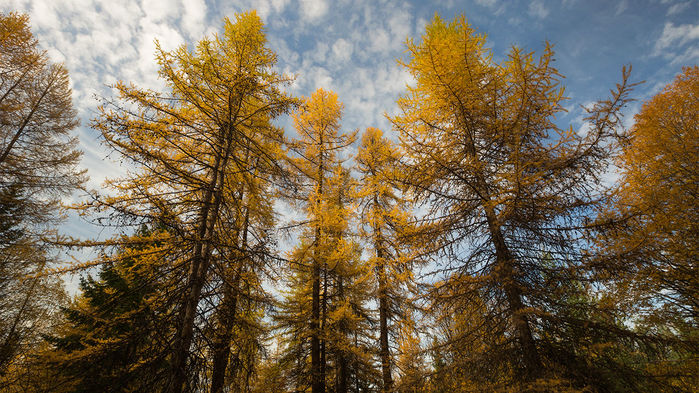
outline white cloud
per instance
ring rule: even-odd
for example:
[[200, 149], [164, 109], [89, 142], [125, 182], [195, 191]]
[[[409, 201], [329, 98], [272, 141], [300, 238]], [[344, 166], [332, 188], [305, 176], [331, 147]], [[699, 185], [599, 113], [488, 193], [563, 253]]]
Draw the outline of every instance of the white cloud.
[[369, 40], [369, 47], [368, 47], [371, 51], [380, 53], [389, 50], [392, 43], [388, 33], [384, 28], [378, 28], [372, 32], [371, 40]]
[[413, 23], [412, 22], [413, 16], [405, 9], [395, 9], [389, 18], [388, 23], [392, 37], [393, 49], [397, 49], [403, 46], [403, 44], [410, 34], [411, 36]]
[[328, 52], [330, 48], [328, 44], [324, 42], [318, 42], [315, 47], [315, 49], [309, 54], [311, 55], [306, 58], [316, 63], [321, 64], [327, 60]]
[[147, 17], [153, 21], [165, 21], [173, 19], [178, 15], [181, 14], [180, 5], [168, 0], [141, 0], [141, 7]]
[[163, 83], [157, 79], [158, 64], [155, 62], [156, 50], [156, 40], [164, 51], [169, 51], [174, 49], [184, 41], [177, 31], [164, 25], [152, 24], [144, 23], [142, 33], [143, 35], [139, 42], [137, 47], [138, 53], [138, 63], [130, 65], [140, 72], [127, 79], [145, 88], [155, 89], [159, 89], [163, 87]]
[[338, 61], [343, 62], [347, 62], [352, 58], [353, 47], [352, 43], [346, 40], [341, 38], [336, 41], [333, 45], [332, 50], [335, 57]]
[[[139, 5], [134, 1], [123, 1], [99, 0], [96, 4], [95, 11], [98, 6], [100, 10], [99, 13], [108, 15], [112, 22], [113, 23], [124, 24], [128, 25], [135, 24], [135, 22], [143, 13]], [[104, 28], [108, 28], [112, 26], [104, 26]]]
[[549, 11], [546, 7], [542, 2], [537, 0], [538, 1], [533, 1], [529, 4], [528, 11], [529, 15], [541, 19], [543, 19], [547, 17], [549, 13]]
[[318, 88], [321, 88], [329, 90], [334, 90], [333, 78], [327, 68], [316, 66], [311, 67], [303, 70], [303, 73], [300, 73], [298, 77], [297, 82], [301, 88], [310, 94]]
[[690, 7], [691, 3], [692, 2], [686, 2], [682, 3], [677, 3], [672, 5], [668, 8], [667, 15], [669, 16], [673, 15], [680, 14], [688, 8]]
[[57, 3], [51, 0], [37, 0], [32, 3], [31, 12], [31, 20], [33, 24], [44, 27], [56, 26], [60, 26], [61, 24], [58, 17], [56, 7]]
[[299, 0], [301, 8], [300, 10], [302, 17], [313, 21], [318, 19], [324, 15], [325, 15], [328, 9], [328, 3], [324, 0]]
[[658, 53], [672, 46], [681, 46], [691, 41], [699, 39], [699, 24], [685, 24], [676, 26], [668, 21], [665, 25], [662, 33], [655, 45], [656, 53]]
[[202, 0], [182, 0], [183, 12], [181, 16], [183, 30], [188, 36], [189, 40], [198, 40], [202, 38], [206, 25], [206, 21], [205, 21], [207, 10], [206, 3]]
[[475, 3], [482, 6], [490, 8], [494, 8], [497, 3], [497, 0], [475, 0]]
[[699, 58], [699, 47], [693, 46], [695, 47], [688, 47], [685, 51], [678, 54], [671, 60], [671, 65], [686, 65], [696, 63]]
[[685, 24], [676, 26], [668, 21], [664, 26], [663, 32], [655, 43], [653, 55], [657, 56], [661, 56], [669, 60], [671, 65], [684, 65], [696, 62], [699, 58], [699, 46], [691, 44], [699, 40], [699, 24]]
[[282, 13], [286, 6], [289, 2], [289, 0], [270, 0], [270, 2], [276, 13]]
[[620, 15], [625, 11], [627, 10], [629, 5], [627, 0], [621, 0], [617, 5], [615, 12], [615, 16], [619, 16]]

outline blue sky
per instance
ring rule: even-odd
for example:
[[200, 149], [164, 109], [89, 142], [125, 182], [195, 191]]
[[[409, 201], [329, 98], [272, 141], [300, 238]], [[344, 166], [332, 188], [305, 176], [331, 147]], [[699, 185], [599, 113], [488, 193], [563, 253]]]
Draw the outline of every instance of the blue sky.
[[[222, 18], [244, 10], [256, 9], [266, 24], [270, 47], [279, 55], [278, 69], [298, 76], [292, 89], [295, 94], [308, 95], [318, 87], [335, 90], [345, 105], [344, 127], [347, 131], [374, 126], [392, 133], [384, 114], [396, 111], [395, 100], [412, 78], [396, 64], [396, 58], [403, 57], [407, 37], [418, 39], [428, 21], [437, 13], [449, 20], [462, 13], [480, 33], [485, 33], [496, 59], [502, 59], [513, 44], [539, 52], [547, 39], [554, 45], [558, 70], [566, 77], [569, 113], [559, 120], [580, 128], [582, 114], [579, 106], [605, 97], [620, 77], [622, 65], [633, 64], [632, 81], [646, 80], [635, 92], [634, 97], [641, 100], [627, 109], [628, 119], [640, 108], [640, 102], [657, 92], [686, 66], [699, 62], [699, 1], [664, 0], [612, 1], [595, 0], [531, 1], [477, 0], [466, 1], [312, 0], [237, 0], [233, 1], [187, 0], [0, 0], [0, 11], [19, 11], [29, 13], [33, 32], [54, 61], [63, 61], [71, 74], [75, 100], [83, 125], [78, 129], [84, 154], [83, 166], [89, 169], [91, 187], [99, 188], [105, 176], [116, 176], [122, 171], [117, 162], [107, 157], [96, 132], [88, 127], [97, 105], [94, 95], [111, 96], [106, 85], [121, 79], [144, 87], [159, 88], [163, 84], [157, 79], [153, 40], [157, 38], [167, 50], [185, 43], [189, 44], [220, 30]], [[71, 219], [63, 229], [74, 235], [90, 235], [95, 229]]]

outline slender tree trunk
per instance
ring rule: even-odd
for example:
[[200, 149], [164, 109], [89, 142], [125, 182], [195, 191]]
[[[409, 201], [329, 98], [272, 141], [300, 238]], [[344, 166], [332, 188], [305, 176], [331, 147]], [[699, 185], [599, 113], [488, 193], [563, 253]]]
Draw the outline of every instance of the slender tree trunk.
[[[238, 263], [234, 279], [232, 283], [224, 283], [225, 288], [224, 293], [223, 307], [220, 313], [221, 316], [219, 320], [221, 321], [220, 331], [213, 344], [214, 348], [212, 376], [211, 393], [219, 393], [223, 391], [226, 373], [229, 363], [232, 335], [232, 330], [235, 323], [240, 286], [239, 284], [246, 257], [244, 254]], [[247, 234], [248, 212], [246, 212], [243, 235], [243, 250], [246, 250], [247, 239]]]
[[[232, 335], [232, 331], [237, 311], [237, 306], [239, 295], [239, 285], [242, 271], [247, 257], [247, 253], [249, 217], [249, 209], [245, 208], [245, 214], [242, 221], [241, 248], [243, 254], [239, 258], [232, 284], [226, 278], [223, 283], [224, 289], [224, 298], [222, 302], [222, 307], [219, 311], [219, 316], [220, 326], [213, 345], [213, 360], [212, 379], [210, 393], [219, 393], [223, 391], [226, 373], [229, 363]], [[243, 196], [242, 191], [238, 198], [242, 205]], [[240, 222], [240, 216], [236, 219]], [[236, 367], [232, 363], [231, 367]]]
[[505, 242], [500, 227], [496, 224], [495, 213], [491, 208], [486, 208], [486, 214], [492, 242], [495, 247], [499, 280], [504, 289], [508, 303], [510, 315], [517, 334], [518, 339], [523, 362], [523, 376], [525, 381], [531, 381], [536, 379], [542, 369], [542, 366], [536, 345], [527, 316], [524, 312], [524, 306], [521, 291], [516, 281], [516, 275], [514, 269], [514, 260]]
[[232, 148], [232, 125], [228, 123], [226, 137], [221, 139], [224, 145], [224, 151], [216, 155], [211, 180], [204, 195], [201, 216], [201, 222], [194, 249], [194, 256], [191, 263], [187, 282], [188, 288], [183, 305], [181, 325], [178, 330], [173, 349], [173, 354], [171, 366], [173, 377], [169, 389], [170, 393], [182, 393], [187, 379], [186, 367], [187, 359], [193, 336], [194, 321], [203, 285], [210, 266], [214, 226], [217, 219], [222, 197], [225, 177], [225, 171]]
[[40, 96], [37, 100], [32, 107], [31, 111], [26, 116], [8, 144], [5, 148], [0, 155], [0, 164], [4, 162], [10, 153], [14, 145], [17, 141], [28, 124], [46, 96], [48, 94], [56, 80], [54, 75], [52, 74], [50, 79], [47, 85]]
[[[320, 336], [319, 338], [320, 328], [320, 265], [316, 258], [314, 258], [312, 277], [312, 307], [311, 330], [311, 353], [312, 393], [324, 393], [323, 380], [321, 376]], [[320, 239], [319, 230], [318, 228], [316, 238]]]
[[[378, 259], [376, 269], [379, 288], [379, 320], [380, 326], [379, 345], [380, 343], [379, 353], [382, 371], [382, 393], [392, 392], [393, 384], [390, 360], [389, 333], [388, 321], [389, 315], [389, 304], [387, 282], [384, 259], [384, 252], [381, 229], [378, 225], [374, 224], [374, 230], [376, 255]], [[379, 202], [376, 194], [373, 197], [374, 209], [379, 209]]]
[[[324, 263], [322, 267], [323, 281], [323, 287], [321, 299], [321, 315], [320, 332], [325, 334], [327, 327], [327, 305], [328, 283], [328, 269], [327, 264]], [[326, 389], [327, 363], [327, 342], [323, 337], [320, 341], [320, 376], [323, 386], [323, 390]]]
[[[355, 356], [354, 363], [354, 369], [355, 393], [359, 393], [360, 391], [359, 374], [359, 363], [356, 357]], [[354, 333], [355, 343], [355, 347], [359, 347], [358, 340], [358, 334], [356, 330]]]
[[383, 383], [382, 392], [385, 393], [391, 392], [393, 388], [393, 382], [391, 373], [389, 339], [388, 320], [389, 310], [389, 304], [385, 272], [385, 267], [381, 264], [379, 268], [379, 307], [380, 329], [380, 355], [382, 371], [382, 379]]
[[[197, 240], [193, 256], [188, 275], [187, 283], [188, 289], [185, 295], [181, 317], [181, 323], [178, 329], [173, 348], [173, 355], [171, 363], [172, 371], [173, 375], [170, 390], [171, 393], [181, 393], [186, 379], [186, 370], [187, 356], [191, 343], [193, 332], [193, 323], [200, 295], [201, 287], [203, 283], [205, 272], [208, 268], [208, 261], [203, 254], [203, 240]], [[204, 239], [207, 234], [208, 224], [210, 220], [209, 211], [212, 200], [213, 194], [212, 188], [216, 185], [215, 181], [205, 193], [203, 212], [202, 210], [200, 229], [198, 235], [198, 239]], [[215, 168], [218, 171], [219, 160], [217, 156]]]
[[[337, 380], [336, 393], [347, 393], [348, 389], [348, 363], [346, 351], [344, 348], [338, 348], [337, 353]], [[338, 293], [339, 301], [344, 301], [344, 289], [342, 277], [338, 277]], [[343, 338], [350, 339], [347, 336], [347, 330], [346, 321], [343, 319], [340, 323], [340, 328]]]
[[213, 363], [210, 393], [218, 393], [222, 392], [224, 386], [226, 371], [230, 354], [231, 331], [233, 327], [236, 315], [238, 296], [238, 283], [240, 275], [239, 268], [234, 281], [226, 293], [222, 305], [223, 309], [219, 314], [219, 322], [220, 324], [219, 331], [215, 338], [212, 346], [213, 354]]
[[[321, 356], [320, 323], [321, 314], [320, 305], [320, 287], [321, 257], [319, 249], [321, 238], [321, 232], [320, 213], [316, 221], [312, 281], [312, 307], [311, 330], [311, 359], [312, 393], [325, 393], [325, 385], [324, 362]], [[324, 167], [323, 158], [323, 135], [321, 131], [319, 141], [319, 156], [318, 179], [318, 198], [322, 198], [323, 190]]]
[[[481, 204], [485, 212], [490, 238], [496, 252], [497, 278], [505, 293], [507, 299], [510, 316], [516, 332], [522, 357], [523, 365], [522, 376], [525, 381], [534, 381], [543, 369], [527, 316], [524, 312], [521, 290], [517, 284], [515, 268], [514, 269], [515, 260], [505, 242], [501, 227], [498, 221], [497, 215], [491, 203], [488, 186], [485, 176], [480, 170], [476, 169], [475, 178], [475, 185], [481, 199]], [[467, 155], [474, 159], [477, 168], [481, 161], [470, 132], [466, 132], [465, 146]]]

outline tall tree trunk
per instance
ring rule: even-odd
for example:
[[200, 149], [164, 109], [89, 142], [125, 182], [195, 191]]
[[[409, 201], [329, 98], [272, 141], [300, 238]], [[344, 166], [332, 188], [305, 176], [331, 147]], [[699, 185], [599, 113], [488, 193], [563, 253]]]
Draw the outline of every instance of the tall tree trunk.
[[243, 220], [242, 243], [241, 249], [243, 253], [239, 259], [234, 278], [232, 284], [224, 279], [224, 298], [222, 302], [222, 308], [219, 313], [220, 328], [213, 345], [213, 360], [212, 379], [210, 393], [219, 393], [223, 391], [226, 373], [229, 363], [232, 335], [232, 330], [235, 323], [240, 287], [239, 285], [242, 271], [247, 258], [247, 239], [249, 219], [249, 210], [246, 209], [245, 216]]
[[[381, 229], [376, 223], [374, 227], [375, 245], [374, 243], [377, 259], [378, 259], [376, 269], [379, 288], [379, 316], [380, 328], [379, 345], [380, 343], [379, 353], [382, 371], [382, 393], [392, 392], [393, 384], [390, 361], [389, 334], [388, 322], [389, 314], [389, 304], [387, 282], [384, 259], [385, 255], [384, 250]], [[374, 209], [379, 209], [379, 203], [377, 195], [373, 197]]]
[[[222, 304], [223, 309], [220, 312], [221, 317], [219, 319], [221, 324], [219, 333], [216, 336], [213, 346], [213, 368], [211, 374], [211, 393], [218, 393], [222, 392], [226, 376], [226, 371], [231, 351], [231, 344], [233, 328], [235, 324], [235, 318], [237, 314], [239, 293], [240, 289], [240, 277], [243, 270], [243, 266], [246, 257], [242, 256], [238, 263], [234, 279], [232, 283], [223, 283], [227, 287], [224, 291], [224, 298]], [[236, 367], [232, 363], [230, 367]]]
[[[321, 357], [320, 322], [321, 315], [320, 304], [320, 287], [321, 257], [319, 249], [321, 238], [321, 228], [320, 215], [318, 215], [315, 229], [314, 250], [312, 278], [312, 307], [311, 330], [311, 357], [312, 393], [325, 393], [325, 388], [324, 361]], [[321, 132], [319, 136], [319, 149], [318, 186], [318, 199], [322, 198], [324, 182], [323, 141], [323, 133]]]
[[486, 214], [492, 242], [495, 247], [499, 282], [503, 286], [508, 303], [509, 312], [518, 338], [523, 364], [522, 375], [525, 381], [532, 381], [536, 379], [542, 369], [541, 363], [536, 345], [527, 316], [524, 312], [521, 290], [516, 282], [516, 273], [514, 269], [514, 260], [504, 240], [501, 229], [497, 223], [494, 212], [492, 208], [486, 208]]
[[[515, 261], [505, 241], [497, 215], [492, 204], [486, 177], [481, 170], [475, 169], [475, 185], [481, 200], [481, 205], [485, 212], [490, 238], [496, 252], [496, 263], [497, 279], [505, 293], [507, 299], [509, 312], [517, 336], [523, 363], [523, 369], [521, 375], [525, 381], [534, 381], [543, 369], [527, 316], [524, 312], [524, 307], [521, 290], [518, 285], [516, 278]], [[470, 132], [466, 132], [466, 139], [465, 143], [466, 155], [471, 157], [474, 161], [474, 168], [482, 167], [480, 158]]]
[[[327, 327], [327, 304], [328, 282], [328, 269], [327, 264], [324, 263], [322, 267], [323, 281], [323, 287], [321, 299], [321, 315], [320, 330], [321, 334], [325, 334]], [[320, 339], [320, 377], [323, 382], [323, 391], [326, 387], [327, 365], [327, 342], [324, 337]]]
[[391, 392], [393, 387], [393, 382], [391, 372], [390, 358], [389, 337], [388, 325], [389, 305], [385, 272], [383, 264], [379, 268], [379, 307], [380, 329], [380, 352], [379, 352], [382, 370], [382, 379], [383, 383], [382, 390], [383, 393]]
[[173, 354], [171, 363], [172, 379], [169, 389], [169, 393], [182, 393], [187, 379], [186, 367], [187, 359], [193, 336], [194, 321], [201, 294], [201, 290], [205, 281], [211, 261], [212, 239], [214, 229], [222, 199], [225, 171], [232, 148], [232, 125], [228, 123], [225, 137], [221, 140], [224, 150], [216, 155], [211, 180], [204, 194], [202, 210], [200, 216], [201, 223], [197, 234], [192, 261], [190, 265], [187, 284], [188, 288], [181, 313], [181, 323], [178, 330], [173, 347]]
[[[356, 356], [354, 359], [354, 371], [355, 393], [359, 393], [360, 392], [359, 371], [359, 362]], [[355, 347], [359, 347], [358, 340], [358, 333], [356, 330], [354, 333], [355, 343]]]
[[[320, 264], [318, 260], [317, 244], [316, 247], [316, 257], [314, 257], [312, 277], [312, 307], [311, 330], [311, 355], [312, 393], [324, 393], [324, 378], [321, 378], [320, 336], [319, 338], [320, 328]], [[319, 228], [316, 231], [316, 239], [320, 239]]]
[[213, 363], [210, 393], [221, 393], [224, 387], [226, 371], [230, 354], [230, 344], [232, 337], [231, 332], [235, 321], [238, 297], [238, 283], [240, 275], [239, 268], [233, 283], [229, 287], [225, 294], [222, 303], [223, 310], [219, 313], [219, 332], [217, 332], [212, 345], [213, 357]]
[[[345, 348], [337, 348], [337, 380], [336, 393], [347, 393], [348, 389], [348, 364], [347, 354]], [[344, 289], [342, 277], [338, 277], [338, 293], [339, 301], [344, 301]], [[343, 318], [340, 323], [340, 329], [343, 338], [350, 339], [347, 336], [347, 329], [346, 322]]]

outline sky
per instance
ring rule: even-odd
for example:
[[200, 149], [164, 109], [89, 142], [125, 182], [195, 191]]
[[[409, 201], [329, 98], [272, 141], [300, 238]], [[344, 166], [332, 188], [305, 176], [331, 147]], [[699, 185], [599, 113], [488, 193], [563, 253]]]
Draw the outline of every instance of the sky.
[[[419, 40], [426, 24], [437, 14], [449, 21], [462, 13], [479, 34], [485, 34], [496, 59], [504, 59], [512, 45], [540, 54], [547, 40], [554, 46], [557, 69], [565, 77], [568, 113], [559, 118], [559, 123], [582, 127], [581, 106], [605, 98], [621, 77], [622, 65], [633, 65], [632, 81], [646, 81], [631, 94], [639, 101], [625, 109], [629, 123], [643, 101], [659, 91], [681, 71], [682, 66], [696, 65], [699, 60], [699, 1], [646, 0], [622, 1], [594, 0], [528, 1], [480, 0], [411, 1], [369, 0], [0, 0], [0, 12], [18, 11], [29, 14], [32, 31], [53, 61], [64, 63], [71, 76], [74, 104], [78, 110], [82, 125], [77, 130], [84, 155], [82, 163], [91, 177], [89, 186], [98, 190], [106, 177], [118, 176], [123, 170], [101, 145], [98, 133], [88, 126], [96, 115], [97, 97], [111, 97], [110, 84], [122, 79], [142, 87], [163, 89], [154, 59], [155, 39], [167, 50], [186, 44], [191, 46], [203, 37], [221, 31], [223, 17], [234, 17], [235, 13], [255, 9], [264, 21], [270, 48], [279, 55], [278, 70], [297, 76], [291, 90], [294, 94], [307, 96], [320, 87], [335, 91], [345, 106], [343, 125], [345, 131], [377, 126], [396, 139], [385, 114], [397, 113], [396, 99], [413, 80], [395, 61], [406, 56], [406, 39]], [[100, 230], [72, 216], [61, 230], [80, 238], [94, 236]]]

